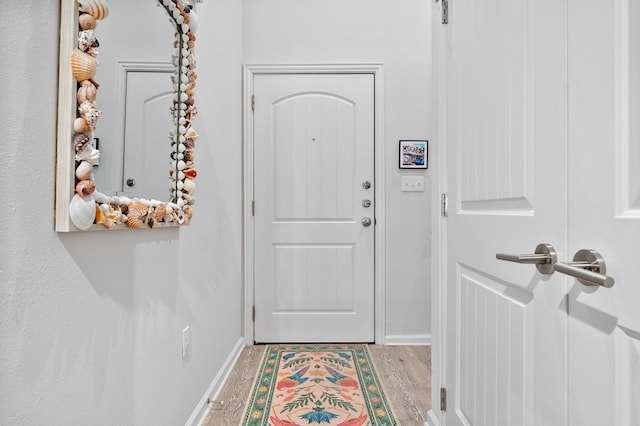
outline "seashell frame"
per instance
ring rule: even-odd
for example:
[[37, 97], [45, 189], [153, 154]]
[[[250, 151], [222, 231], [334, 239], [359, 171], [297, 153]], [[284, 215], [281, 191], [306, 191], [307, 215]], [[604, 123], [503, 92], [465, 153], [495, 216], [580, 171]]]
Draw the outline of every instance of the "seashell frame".
[[[55, 231], [70, 232], [83, 230], [132, 229], [128, 224], [127, 212], [130, 204], [147, 206], [149, 212], [162, 212], [162, 214], [149, 213], [133, 222], [140, 228], [168, 227], [188, 224], [193, 214], [192, 206], [195, 201], [193, 180], [196, 175], [193, 151], [197, 134], [192, 127], [192, 122], [197, 113], [193, 95], [196, 79], [194, 49], [197, 18], [191, 5], [185, 0], [144, 0], [154, 1], [165, 10], [174, 26], [176, 53], [174, 57], [175, 71], [172, 78], [175, 100], [170, 111], [173, 117], [174, 127], [169, 133], [172, 148], [171, 157], [169, 201], [104, 195], [98, 188], [83, 199], [85, 203], [92, 203], [97, 211], [109, 212], [108, 216], [96, 215], [91, 224], [87, 224], [87, 215], [78, 215], [77, 184], [82, 188], [92, 187], [93, 176], [87, 173], [87, 162], [94, 166], [98, 164], [99, 151], [89, 143], [78, 152], [79, 139], [77, 135], [83, 133], [92, 140], [95, 127], [99, 124], [100, 111], [96, 104], [99, 100], [99, 86], [90, 73], [81, 74], [75, 73], [70, 60], [75, 49], [96, 59], [98, 52], [86, 43], [87, 34], [80, 26], [80, 14], [91, 14], [97, 20], [107, 18], [109, 11], [105, 0], [61, 0], [60, 63], [59, 81], [56, 188]], [[86, 89], [91, 84], [96, 90], [88, 94]], [[83, 169], [79, 179], [76, 175], [77, 166]], [[185, 144], [187, 134], [194, 137]], [[190, 194], [183, 190], [186, 181]], [[99, 27], [94, 33], [99, 38]], [[192, 30], [188, 22], [194, 23]]]

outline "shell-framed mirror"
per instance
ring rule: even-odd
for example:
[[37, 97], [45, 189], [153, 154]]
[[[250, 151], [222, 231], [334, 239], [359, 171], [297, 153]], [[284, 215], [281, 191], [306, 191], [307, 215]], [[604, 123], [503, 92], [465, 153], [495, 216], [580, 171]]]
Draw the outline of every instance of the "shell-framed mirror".
[[[107, 124], [106, 134], [115, 127], [117, 137], [110, 137], [105, 141], [95, 135], [100, 135], [101, 118], [111, 112], [100, 109], [101, 95], [113, 95], [114, 89], [100, 85], [100, 50], [112, 40], [108, 38], [100, 39], [100, 28], [104, 22], [115, 15], [106, 0], [61, 0], [56, 183], [55, 231], [62, 232], [168, 227], [184, 225], [190, 222], [193, 212], [196, 171], [194, 163], [194, 148], [198, 135], [192, 125], [197, 112], [194, 97], [196, 81], [194, 47], [198, 22], [194, 4], [188, 0], [141, 0], [153, 3], [156, 13], [169, 20], [166, 31], [174, 34], [169, 38], [166, 63], [146, 63], [144, 69], [148, 72], [165, 72], [167, 77], [163, 96], [151, 96], [151, 102], [164, 99], [167, 106], [159, 118], [146, 112], [144, 119], [153, 127], [160, 127], [165, 137], [152, 136], [152, 144], [135, 148], [144, 156], [132, 162], [134, 170], [126, 173], [135, 174], [152, 162], [161, 161], [164, 177], [152, 176], [151, 181], [164, 180], [162, 193], [166, 192], [166, 200], [156, 192], [149, 196], [131, 191], [126, 187], [135, 185], [135, 179], [123, 175], [121, 188], [114, 188], [95, 178], [126, 163], [123, 147], [108, 151], [109, 145], [119, 138], [134, 148], [140, 141], [116, 125]], [[131, 68], [131, 62], [121, 62], [122, 76]], [[110, 0], [126, 8], [132, 4], [125, 0]], [[119, 124], [138, 121], [130, 116], [119, 120]], [[134, 88], [138, 86], [132, 78], [127, 85]], [[161, 153], [163, 160], [156, 160], [155, 152]], [[110, 152], [110, 157], [101, 156], [101, 151]], [[129, 106], [130, 114], [135, 114], [135, 108]], [[113, 103], [104, 102], [111, 108]]]

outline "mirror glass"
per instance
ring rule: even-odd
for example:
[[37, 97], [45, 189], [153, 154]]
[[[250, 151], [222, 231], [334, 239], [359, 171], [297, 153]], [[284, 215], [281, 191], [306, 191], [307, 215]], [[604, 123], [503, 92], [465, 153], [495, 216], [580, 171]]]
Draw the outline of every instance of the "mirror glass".
[[63, 231], [172, 226], [188, 223], [191, 217], [196, 174], [193, 150], [198, 136], [191, 124], [196, 115], [194, 89], [196, 81], [194, 47], [198, 20], [193, 6], [188, 0], [147, 0], [143, 1], [111, 0], [108, 6], [105, 0], [61, 0], [61, 6], [58, 159], [56, 169], [56, 230]]
[[106, 166], [97, 165], [94, 169], [94, 181], [103, 194], [151, 198], [159, 200], [168, 199], [168, 170], [171, 144], [168, 138], [173, 122], [170, 112], [174, 96], [171, 76], [175, 73], [171, 59], [176, 53], [174, 46], [174, 30], [163, 7], [154, 1], [109, 0], [109, 17], [98, 22], [95, 33], [99, 43], [99, 64], [95, 78], [100, 85], [97, 103], [102, 113], [93, 135], [100, 151], [100, 162]]

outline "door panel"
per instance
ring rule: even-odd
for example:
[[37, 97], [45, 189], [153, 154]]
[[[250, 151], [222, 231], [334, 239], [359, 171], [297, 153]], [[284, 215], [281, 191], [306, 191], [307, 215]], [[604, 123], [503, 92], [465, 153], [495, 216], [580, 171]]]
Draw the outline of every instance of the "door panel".
[[[139, 197], [145, 197], [150, 199], [165, 200], [169, 198], [168, 179], [168, 171], [169, 145], [167, 136], [174, 125], [169, 111], [173, 103], [173, 92], [171, 88], [171, 72], [126, 72], [126, 99], [123, 113], [125, 114], [123, 171], [121, 191]], [[132, 179], [135, 183], [132, 187], [127, 184], [127, 179]]]
[[572, 425], [640, 425], [640, 308], [639, 263], [640, 245], [640, 174], [638, 165], [640, 160], [640, 122], [637, 118], [640, 114], [640, 5], [636, 1], [616, 0], [606, 7], [595, 1], [570, 0], [569, 5], [569, 157], [569, 240], [568, 261], [578, 249], [595, 249], [605, 258], [608, 272], [617, 282], [611, 289], [585, 286], [572, 279], [569, 300], [569, 354], [570, 416]]
[[554, 1], [517, 0], [513, 2], [457, 0], [449, 3], [450, 23], [442, 29], [447, 44], [443, 56], [446, 63], [441, 83], [447, 101], [445, 127], [447, 158], [447, 191], [451, 208], [446, 223], [447, 376], [446, 383], [448, 396], [447, 425], [566, 425], [566, 319], [565, 280], [540, 274], [533, 265], [523, 265], [495, 260], [495, 253], [532, 253], [538, 244], [550, 242], [560, 251], [564, 250], [566, 110], [565, 86], [566, 58], [564, 41], [566, 36], [565, 10]]
[[275, 189], [274, 187], [275, 221], [316, 220], [348, 220], [354, 217], [354, 206], [355, 170], [353, 137], [355, 129], [353, 118], [355, 113], [355, 105], [340, 98], [323, 94], [302, 95], [282, 100], [273, 105], [273, 113], [275, 120], [274, 155]]
[[363, 188], [362, 181], [373, 181], [374, 171], [373, 75], [365, 74], [274, 74], [254, 76], [254, 92], [256, 105], [254, 116], [255, 277], [255, 340], [261, 342], [319, 342], [374, 341], [374, 228], [361, 225], [362, 217], [374, 218], [374, 207], [366, 208], [361, 204], [364, 198], [374, 201], [374, 188]]

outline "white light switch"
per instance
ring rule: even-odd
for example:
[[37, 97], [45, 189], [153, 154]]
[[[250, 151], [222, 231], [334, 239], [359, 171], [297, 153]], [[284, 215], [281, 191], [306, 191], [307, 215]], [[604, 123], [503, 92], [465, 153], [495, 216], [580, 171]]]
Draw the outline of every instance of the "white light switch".
[[408, 192], [412, 191], [415, 192], [424, 192], [424, 176], [402, 176], [402, 192]]

